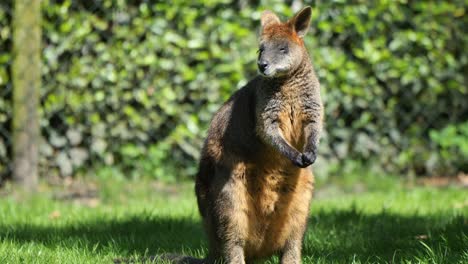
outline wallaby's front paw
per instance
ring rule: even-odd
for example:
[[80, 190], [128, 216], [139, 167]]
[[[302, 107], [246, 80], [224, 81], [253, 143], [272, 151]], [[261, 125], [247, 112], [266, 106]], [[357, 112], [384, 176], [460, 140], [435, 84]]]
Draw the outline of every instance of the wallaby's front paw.
[[291, 159], [292, 162], [295, 166], [303, 168], [305, 167], [303, 163], [303, 155], [302, 153], [298, 153], [296, 156]]
[[311, 152], [306, 152], [302, 154], [302, 162], [304, 166], [303, 168], [304, 168], [314, 163], [317, 157], [314, 151], [309, 151]]
[[300, 153], [292, 159], [291, 160], [295, 166], [302, 168], [305, 168], [314, 163], [316, 159], [316, 155], [315, 152], [307, 152], [305, 153]]

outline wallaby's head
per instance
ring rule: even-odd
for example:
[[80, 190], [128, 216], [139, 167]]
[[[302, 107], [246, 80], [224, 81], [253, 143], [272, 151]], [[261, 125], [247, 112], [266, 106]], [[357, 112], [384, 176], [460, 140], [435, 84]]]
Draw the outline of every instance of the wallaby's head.
[[270, 11], [264, 11], [261, 16], [261, 33], [259, 47], [259, 53], [257, 62], [260, 73], [265, 76], [273, 78], [287, 75], [297, 69], [307, 54], [304, 44], [303, 39], [307, 32], [309, 27], [311, 15], [311, 7], [306, 7], [300, 11], [292, 18], [285, 22], [281, 22], [277, 15]]

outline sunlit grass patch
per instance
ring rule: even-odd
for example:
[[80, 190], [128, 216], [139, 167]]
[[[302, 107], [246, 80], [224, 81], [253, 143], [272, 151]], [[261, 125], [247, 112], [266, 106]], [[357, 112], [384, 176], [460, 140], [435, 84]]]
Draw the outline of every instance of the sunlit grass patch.
[[[31, 196], [14, 191], [0, 198], [0, 263], [110, 263], [116, 258], [144, 259], [159, 254], [169, 252], [201, 257], [207, 254], [207, 243], [202, 227], [191, 182], [175, 186], [145, 180], [137, 181], [122, 181], [109, 182], [102, 181], [89, 184], [84, 183], [65, 187], [55, 187], [43, 186], [38, 194]], [[420, 187], [406, 187], [397, 184], [387, 189], [383, 187], [359, 192], [325, 192], [313, 200], [308, 230], [304, 238], [303, 263], [468, 263], [468, 214], [466, 190], [456, 186], [444, 188]], [[61, 195], [68, 192], [83, 193], [91, 197], [75, 197], [69, 199]], [[279, 258], [275, 257], [265, 263], [277, 263]], [[85, 192], [85, 188], [93, 188], [94, 192]], [[322, 190], [329, 186], [321, 185]]]

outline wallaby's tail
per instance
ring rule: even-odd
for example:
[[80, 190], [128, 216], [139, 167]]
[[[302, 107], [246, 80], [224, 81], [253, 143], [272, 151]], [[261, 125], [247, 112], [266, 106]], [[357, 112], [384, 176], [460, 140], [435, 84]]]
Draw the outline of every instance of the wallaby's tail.
[[163, 255], [159, 255], [143, 258], [138, 258], [118, 259], [114, 259], [114, 263], [118, 264], [143, 263], [169, 264], [206, 264], [205, 260], [203, 259], [198, 259], [193, 257], [174, 254], [161, 254]]

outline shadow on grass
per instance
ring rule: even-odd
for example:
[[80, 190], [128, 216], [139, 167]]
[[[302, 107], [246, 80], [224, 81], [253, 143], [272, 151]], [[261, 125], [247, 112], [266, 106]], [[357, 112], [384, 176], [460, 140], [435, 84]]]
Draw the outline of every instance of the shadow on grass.
[[106, 219], [84, 222], [73, 223], [68, 225], [31, 225], [25, 224], [4, 226], [0, 222], [0, 241], [7, 240], [19, 243], [33, 242], [42, 244], [48, 247], [53, 247], [73, 248], [80, 247], [90, 251], [111, 252], [120, 256], [129, 256], [134, 254], [143, 255], [147, 254], [152, 255], [156, 253], [167, 252], [180, 252], [183, 248], [200, 249], [207, 246], [201, 223], [188, 219], [179, 219], [144, 217], [139, 217], [135, 216], [122, 219], [112, 220]]
[[[416, 252], [424, 249], [420, 241], [424, 242], [437, 253], [439, 249], [448, 259], [456, 261], [462, 258], [463, 250], [466, 250], [466, 237], [468, 233], [467, 220], [461, 216], [444, 219], [441, 215], [432, 217], [415, 215], [407, 216], [383, 213], [375, 215], [364, 214], [352, 209], [329, 212], [316, 212], [310, 219], [309, 230], [306, 235], [303, 255], [312, 259], [324, 259], [331, 262], [348, 262], [354, 259], [364, 261], [392, 260], [397, 261], [403, 258], [412, 258]], [[75, 223], [61, 226], [7, 225], [0, 224], [0, 240], [8, 240], [20, 243], [31, 242], [41, 243], [49, 247], [80, 247], [90, 251], [101, 251], [121, 256], [153, 254], [164, 252], [179, 252], [184, 249], [200, 250], [206, 248], [206, 240], [200, 222], [190, 219], [177, 219], [135, 216], [119, 220], [97, 220], [90, 222]]]
[[[316, 212], [309, 221], [309, 225], [305, 240], [304, 255], [310, 256], [314, 259], [325, 259], [329, 261], [336, 261], [350, 263], [356, 260], [374, 262], [399, 262], [410, 259], [414, 261], [416, 256], [420, 257], [425, 254], [425, 257], [444, 259], [448, 263], [455, 263], [462, 258], [462, 253], [468, 254], [468, 230], [467, 219], [462, 216], [435, 215], [431, 216], [411, 215], [401, 215], [393, 213], [366, 214], [353, 209], [328, 212]], [[433, 251], [428, 252], [428, 248]]]

